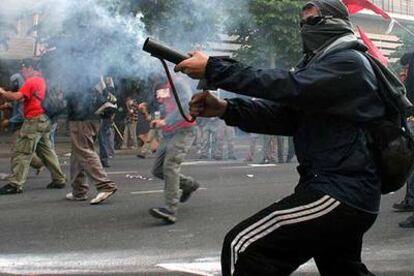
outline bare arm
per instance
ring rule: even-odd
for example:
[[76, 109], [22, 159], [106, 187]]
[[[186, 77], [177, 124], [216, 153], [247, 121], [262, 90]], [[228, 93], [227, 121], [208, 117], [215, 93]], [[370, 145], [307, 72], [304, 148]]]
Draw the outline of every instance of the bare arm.
[[7, 100], [12, 101], [17, 101], [23, 98], [23, 93], [19, 92], [12, 92], [6, 91], [2, 88], [0, 88], [0, 96]]

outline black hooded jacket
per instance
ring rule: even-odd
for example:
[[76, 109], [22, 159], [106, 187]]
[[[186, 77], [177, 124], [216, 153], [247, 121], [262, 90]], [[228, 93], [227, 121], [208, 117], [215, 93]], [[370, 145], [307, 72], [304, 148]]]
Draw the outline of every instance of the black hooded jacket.
[[228, 125], [236, 126], [245, 131], [265, 134], [293, 136], [298, 160], [300, 164], [298, 168], [300, 179], [297, 189], [316, 189], [328, 194], [344, 203], [366, 212], [377, 213], [379, 209], [380, 197], [380, 184], [375, 165], [367, 145], [367, 137], [366, 124], [384, 115], [384, 107], [377, 94], [377, 80], [369, 61], [360, 51], [353, 49], [347, 49], [331, 53], [295, 71], [276, 69], [263, 70], [245, 66], [232, 60], [211, 57], [207, 64], [206, 78], [208, 83], [229, 91], [248, 96], [263, 99], [255, 101], [237, 98], [228, 100], [228, 107], [223, 117]]

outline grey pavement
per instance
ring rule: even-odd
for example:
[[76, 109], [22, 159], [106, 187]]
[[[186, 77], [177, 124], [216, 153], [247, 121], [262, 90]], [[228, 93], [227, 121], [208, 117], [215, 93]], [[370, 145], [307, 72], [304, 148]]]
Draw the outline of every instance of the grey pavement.
[[[139, 159], [132, 155], [117, 155], [108, 171], [119, 187], [119, 192], [102, 205], [92, 206], [85, 202], [69, 202], [64, 199], [65, 194], [70, 191], [69, 187], [63, 190], [45, 190], [50, 178], [45, 170], [38, 176], [31, 175], [23, 194], [0, 196], [0, 275], [185, 275], [220, 275], [219, 259], [221, 244], [226, 232], [239, 221], [291, 193], [297, 180], [294, 163], [263, 166], [253, 166], [242, 161], [246, 147], [242, 146], [238, 155], [240, 160], [219, 162], [188, 160], [182, 171], [198, 179], [202, 187], [189, 202], [180, 206], [177, 224], [165, 225], [148, 215], [148, 209], [163, 204], [163, 181], [151, 179], [150, 170], [153, 159]], [[366, 237], [363, 254], [363, 258], [368, 267], [377, 275], [402, 276], [414, 275], [414, 229], [400, 229], [397, 224], [410, 214], [404, 213], [393, 213], [391, 205], [402, 198], [403, 190], [395, 194], [384, 197], [379, 219]], [[307, 276], [318, 275], [315, 265], [311, 262], [302, 266], [294, 275]], [[9, 159], [3, 156], [0, 160], [1, 172], [8, 172]], [[68, 156], [60, 155], [61, 161], [67, 172]], [[91, 198], [96, 191], [92, 187], [90, 193]]]

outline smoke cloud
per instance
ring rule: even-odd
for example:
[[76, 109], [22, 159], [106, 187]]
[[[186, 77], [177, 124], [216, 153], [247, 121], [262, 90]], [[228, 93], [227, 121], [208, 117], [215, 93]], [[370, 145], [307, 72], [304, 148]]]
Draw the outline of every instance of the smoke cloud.
[[[183, 51], [189, 51], [195, 48], [202, 48], [209, 51], [207, 41], [217, 39], [219, 33], [225, 33], [225, 21], [232, 17], [231, 11], [239, 13], [247, 10], [246, 0], [237, 1], [237, 10], [233, 5], [234, 1], [206, 0], [134, 1], [144, 8], [153, 5], [155, 9], [164, 9], [166, 16], [158, 11], [158, 18], [146, 18], [140, 10], [131, 13], [119, 10], [123, 0], [2, 0], [0, 4], [0, 37], [7, 37], [5, 33], [13, 31], [8, 24], [12, 24], [19, 18], [35, 14], [40, 14], [39, 25], [31, 31], [37, 32], [47, 51], [41, 62], [47, 77], [55, 80], [62, 84], [64, 90], [81, 90], [90, 86], [102, 75], [113, 75], [119, 78], [137, 78], [146, 79], [153, 73], [159, 71], [161, 67], [158, 61], [142, 51], [143, 43], [148, 36], [158, 38]], [[148, 26], [143, 22], [151, 22]], [[147, 12], [147, 17], [152, 14]]]

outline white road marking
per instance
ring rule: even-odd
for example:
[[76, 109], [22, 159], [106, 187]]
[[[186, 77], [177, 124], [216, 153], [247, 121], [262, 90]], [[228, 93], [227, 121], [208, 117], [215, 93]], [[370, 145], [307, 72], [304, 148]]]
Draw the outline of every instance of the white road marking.
[[[164, 190], [153, 190], [151, 191], [141, 191], [131, 192], [130, 194], [134, 195], [138, 195], [153, 194], [164, 193]], [[197, 191], [207, 190], [207, 188], [199, 188]]]
[[[39, 274], [62, 275], [71, 273], [75, 274], [104, 273], [108, 274], [125, 273], [131, 273], [135, 275], [143, 275], [147, 272], [156, 272], [161, 275], [160, 269], [165, 269], [172, 272], [185, 272], [205, 276], [219, 276], [221, 271], [219, 253], [205, 253], [183, 251], [165, 252], [165, 255], [160, 255], [158, 249], [152, 252], [140, 249], [132, 250], [109, 250], [102, 252], [83, 250], [69, 253], [57, 252], [43, 254], [39, 253], [29, 254], [0, 254], [0, 273], [5, 273], [23, 275], [27, 274], [34, 275]], [[384, 244], [367, 247], [363, 250], [364, 261], [372, 271], [394, 273], [389, 275], [393, 275], [397, 272], [403, 272], [412, 271], [412, 236], [401, 239], [394, 239]], [[304, 264], [299, 268], [297, 272], [312, 273], [317, 273], [315, 262], [311, 261]], [[172, 255], [177, 257], [176, 261], [167, 262], [161, 260], [170, 260]], [[190, 258], [197, 255], [206, 256], [202, 258]]]
[[201, 160], [199, 161], [192, 161], [184, 162], [181, 164], [185, 166], [200, 165], [208, 165], [225, 164], [240, 164], [241, 162], [242, 161], [234, 160], [223, 160], [219, 161], [213, 160]]
[[107, 171], [108, 176], [109, 175], [113, 175], [126, 174], [136, 174], [139, 172], [135, 171]]
[[[234, 160], [226, 161], [204, 160], [200, 161], [195, 161], [183, 162], [182, 165], [185, 166], [198, 166], [209, 165], [238, 164], [242, 164], [242, 162], [237, 160], [233, 161]], [[219, 169], [233, 169], [250, 168], [271, 167], [276, 167], [279, 165], [275, 164], [244, 164], [246, 165], [238, 166], [232, 166], [222, 167]], [[139, 172], [135, 170], [136, 171], [107, 171], [108, 176], [109, 175], [134, 174], [138, 174]]]
[[221, 270], [220, 269], [220, 263], [218, 262], [207, 262], [205, 263], [178, 263], [162, 264], [158, 264], [157, 266], [167, 270], [169, 271], [178, 272], [190, 273], [195, 275], [208, 276], [212, 276], [219, 275]]
[[232, 166], [220, 167], [220, 169], [224, 170], [241, 169], [248, 169], [265, 168], [273, 167], [277, 167], [280, 165], [272, 164], [245, 164], [247, 165], [237, 166]]
[[275, 164], [249, 164], [246, 166], [253, 167], [276, 167], [279, 165]]
[[[211, 276], [216, 276], [221, 275], [221, 266], [219, 257], [213, 257], [211, 258], [207, 258], [197, 259], [192, 262], [182, 262], [170, 263], [158, 264], [157, 266], [165, 269], [169, 271], [191, 273], [196, 275]], [[300, 272], [318, 272], [315, 264], [312, 260], [300, 267], [297, 271]]]
[[151, 191], [140, 191], [132, 192], [129, 194], [136, 195], [152, 194], [164, 193], [163, 192], [165, 191], [163, 190], [153, 190]]

